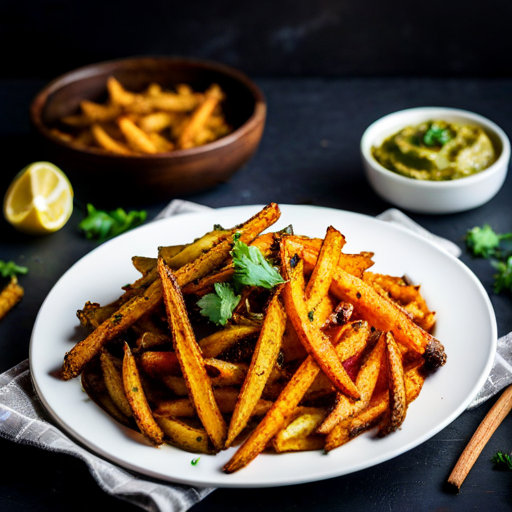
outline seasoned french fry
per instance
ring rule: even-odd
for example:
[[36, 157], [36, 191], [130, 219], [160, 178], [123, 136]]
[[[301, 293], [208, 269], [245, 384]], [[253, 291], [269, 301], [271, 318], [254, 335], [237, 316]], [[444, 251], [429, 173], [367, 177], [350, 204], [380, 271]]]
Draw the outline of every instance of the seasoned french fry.
[[355, 402], [344, 394], [338, 393], [336, 406], [319, 428], [318, 434], [328, 434], [337, 423], [344, 420], [365, 408], [368, 404], [375, 388], [382, 360], [386, 347], [386, 337], [383, 333], [367, 359], [363, 364], [357, 376], [356, 385], [361, 394], [361, 400]]
[[199, 428], [193, 427], [178, 419], [161, 416], [156, 416], [156, 420], [163, 431], [165, 435], [165, 440], [171, 444], [183, 450], [195, 453], [213, 454], [216, 452], [210, 446], [208, 436], [204, 428]]
[[331, 226], [329, 226], [316, 263], [304, 294], [305, 299], [308, 303], [308, 307], [310, 311], [315, 310], [321, 301], [328, 293], [334, 273], [340, 257], [340, 253], [342, 248], [345, 243], [345, 237]]
[[326, 416], [326, 411], [320, 408], [298, 407], [296, 417], [282, 430], [272, 439], [272, 444], [276, 452], [280, 453], [292, 451], [301, 451], [314, 450], [323, 448], [325, 441], [325, 436], [313, 435]]
[[125, 116], [119, 118], [117, 122], [121, 131], [126, 138], [128, 145], [132, 150], [140, 153], [153, 154], [159, 152], [156, 146], [146, 133], [136, 126], [132, 120]]
[[23, 297], [24, 293], [24, 289], [18, 283], [16, 276], [12, 276], [9, 283], [0, 293], [0, 320], [4, 318], [7, 314]]
[[158, 268], [162, 284], [165, 305], [173, 338], [174, 348], [188, 388], [190, 397], [201, 421], [216, 450], [222, 449], [227, 433], [227, 427], [215, 401], [211, 383], [205, 369], [204, 361], [192, 330], [178, 282], [170, 269], [166, 266], [162, 259], [159, 259]]
[[214, 84], [206, 92], [204, 101], [193, 114], [184, 129], [178, 141], [179, 147], [183, 149], [193, 147], [193, 142], [198, 133], [206, 123], [219, 103], [223, 98], [223, 94], [218, 85]]
[[107, 81], [107, 89], [109, 94], [110, 100], [113, 105], [117, 105], [122, 107], [126, 107], [133, 103], [135, 99], [135, 94], [126, 90], [120, 83], [118, 80], [111, 76]]
[[385, 435], [399, 429], [405, 419], [407, 410], [407, 395], [401, 354], [392, 334], [388, 332], [386, 336], [387, 362], [389, 381], [390, 408], [388, 413], [379, 428], [379, 435]]
[[133, 416], [141, 432], [155, 447], [163, 443], [163, 433], [161, 429], [155, 421], [145, 395], [137, 366], [128, 344], [125, 342], [124, 349], [123, 368], [122, 373], [124, 389]]
[[238, 326], [229, 326], [221, 330], [215, 332], [199, 341], [199, 347], [200, 345], [204, 357], [209, 358], [215, 357], [242, 340], [254, 335], [258, 334], [260, 330], [260, 326], [253, 326], [242, 325]]
[[105, 105], [96, 103], [88, 100], [84, 100], [80, 102], [80, 106], [84, 116], [89, 119], [91, 123], [104, 123], [112, 121], [116, 119], [120, 115], [122, 111], [118, 105], [109, 104]]
[[156, 132], [160, 132], [171, 125], [174, 115], [168, 112], [154, 112], [142, 117], [138, 121], [138, 125], [144, 132], [149, 133]]
[[140, 359], [141, 366], [147, 374], [155, 378], [165, 375], [172, 375], [177, 376], [181, 375], [180, 366], [175, 352], [165, 351], [149, 351], [141, 354]]
[[100, 357], [100, 361], [106, 388], [111, 398], [115, 404], [124, 415], [128, 417], [132, 415], [130, 404], [125, 393], [123, 381], [122, 369], [116, 365], [113, 357], [106, 350], [102, 350]]
[[132, 262], [135, 268], [144, 276], [156, 267], [157, 262], [157, 258], [144, 257], [137, 256], [132, 257]]
[[115, 140], [111, 137], [106, 132], [100, 125], [95, 123], [91, 127], [91, 132], [95, 140], [100, 147], [107, 150], [118, 154], [125, 155], [129, 155], [134, 153], [125, 145]]
[[124, 415], [119, 408], [115, 404], [107, 390], [100, 365], [99, 359], [95, 359], [87, 365], [81, 375], [81, 383], [84, 390], [91, 399], [108, 414], [117, 421], [123, 425], [132, 428], [136, 426], [133, 422], [131, 411], [129, 416]]
[[[361, 397], [357, 388], [344, 369], [330, 341], [312, 322], [312, 310], [308, 311], [302, 296], [303, 292], [298, 281], [297, 276], [303, 272], [303, 261], [296, 256], [287, 255], [286, 238], [283, 243], [282, 259], [285, 277], [288, 281], [284, 288], [283, 292], [286, 308], [295, 329], [301, 341], [315, 358], [317, 362], [339, 390], [357, 400]], [[294, 263], [290, 263], [293, 257]]]
[[[195, 417], [197, 414], [193, 404], [188, 397], [160, 402], [154, 412], [155, 416], [176, 417]], [[222, 414], [228, 414], [233, 413], [239, 393], [239, 389], [227, 386], [225, 387], [214, 388], [213, 392], [217, 403]], [[259, 399], [250, 415], [253, 416], [260, 416], [265, 414], [270, 409], [272, 402], [267, 400]]]
[[263, 325], [251, 360], [251, 364], [240, 393], [229, 427], [228, 435], [225, 446], [229, 447], [245, 427], [258, 400], [261, 396], [278, 356], [285, 327], [286, 319], [286, 314], [280, 300], [280, 288], [277, 288], [268, 307]]
[[156, 132], [152, 132], [147, 134], [148, 138], [152, 142], [159, 153], [172, 151], [175, 147], [173, 143], [158, 133]]

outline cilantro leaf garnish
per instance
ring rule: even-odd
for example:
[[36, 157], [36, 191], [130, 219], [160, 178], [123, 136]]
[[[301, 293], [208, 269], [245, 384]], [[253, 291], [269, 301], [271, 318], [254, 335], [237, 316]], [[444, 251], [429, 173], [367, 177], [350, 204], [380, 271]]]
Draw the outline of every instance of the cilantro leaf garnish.
[[0, 260], [0, 275], [3, 277], [12, 277], [18, 274], [25, 274], [29, 271], [27, 267], [19, 266], [15, 262], [11, 261], [7, 261], [7, 262]]
[[503, 291], [508, 291], [512, 293], [512, 255], [505, 261], [492, 261], [491, 263], [497, 271], [497, 272], [494, 276], [495, 279], [494, 288], [495, 293], [500, 293]]
[[501, 452], [497, 452], [491, 459], [491, 460], [496, 468], [503, 468], [512, 469], [512, 458], [509, 454]]
[[495, 255], [496, 251], [499, 247], [500, 243], [500, 236], [486, 223], [483, 227], [475, 227], [468, 231], [466, 237], [466, 244], [470, 252], [475, 256], [480, 256], [486, 258]]
[[200, 457], [196, 457], [198, 458], [194, 458], [191, 462], [191, 465], [196, 466], [200, 459]]
[[204, 296], [197, 303], [200, 308], [200, 313], [204, 316], [208, 317], [210, 321], [218, 325], [225, 325], [240, 301], [240, 295], [235, 295], [233, 288], [229, 283], [214, 283], [215, 293], [211, 293]]
[[270, 289], [279, 284], [285, 283], [277, 268], [271, 266], [257, 247], [247, 245], [239, 240], [236, 240], [231, 254], [233, 258], [233, 263], [235, 271], [233, 279], [236, 285], [257, 286]]
[[452, 136], [451, 131], [447, 128], [442, 128], [434, 123], [433, 123], [427, 131], [423, 137], [423, 142], [425, 145], [430, 147], [435, 146], [443, 146], [451, 140]]
[[78, 227], [82, 230], [88, 239], [95, 239], [101, 242], [116, 236], [140, 225], [146, 220], [147, 212], [143, 210], [139, 211], [134, 210], [127, 212], [121, 208], [108, 212], [96, 209], [92, 204], [87, 204], [87, 210], [88, 214], [80, 223]]

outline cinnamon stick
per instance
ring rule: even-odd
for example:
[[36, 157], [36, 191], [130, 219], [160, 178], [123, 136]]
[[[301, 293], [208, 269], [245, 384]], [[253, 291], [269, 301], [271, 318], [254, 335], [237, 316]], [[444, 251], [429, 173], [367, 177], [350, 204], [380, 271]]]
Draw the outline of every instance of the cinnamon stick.
[[473, 466], [484, 447], [497, 428], [508, 414], [512, 408], [512, 386], [509, 386], [494, 405], [481, 423], [466, 447], [459, 459], [448, 479], [448, 483], [459, 489]]

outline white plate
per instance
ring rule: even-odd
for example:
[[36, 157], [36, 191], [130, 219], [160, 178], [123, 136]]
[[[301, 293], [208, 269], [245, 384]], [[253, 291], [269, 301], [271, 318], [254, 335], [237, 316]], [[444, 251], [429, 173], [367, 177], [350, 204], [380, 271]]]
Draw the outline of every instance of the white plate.
[[100, 246], [75, 264], [56, 284], [42, 306], [35, 324], [30, 345], [30, 365], [37, 392], [51, 415], [66, 431], [97, 454], [129, 469], [164, 480], [202, 486], [257, 487], [297, 484], [343, 475], [389, 460], [429, 439], [461, 414], [484, 383], [491, 368], [495, 352], [497, 333], [494, 313], [486, 292], [473, 273], [458, 260], [430, 243], [406, 230], [367, 216], [325, 208], [283, 205], [281, 220], [273, 227], [281, 228], [293, 222], [295, 233], [323, 237], [330, 223], [347, 237], [346, 252], [374, 251], [376, 264], [372, 270], [397, 275], [405, 274], [421, 287], [427, 302], [439, 314], [435, 334], [444, 345], [448, 356], [447, 364], [427, 380], [420, 396], [411, 406], [402, 429], [382, 439], [375, 439], [369, 432], [325, 456], [319, 451], [279, 455], [262, 454], [247, 467], [232, 475], [223, 474], [221, 469], [231, 456], [234, 448], [213, 456], [202, 455], [197, 466], [190, 465], [194, 455], [168, 446], [154, 449], [138, 434], [119, 425], [88, 399], [82, 390], [79, 379], [63, 382], [55, 376], [62, 363], [64, 354], [83, 336], [74, 313], [88, 300], [105, 304], [115, 299], [122, 293], [121, 287], [139, 277], [131, 264], [131, 255], [156, 256], [157, 246], [188, 242], [210, 230], [215, 222], [227, 227], [243, 222], [259, 210], [259, 206], [232, 207], [205, 213], [189, 214], [150, 223]]

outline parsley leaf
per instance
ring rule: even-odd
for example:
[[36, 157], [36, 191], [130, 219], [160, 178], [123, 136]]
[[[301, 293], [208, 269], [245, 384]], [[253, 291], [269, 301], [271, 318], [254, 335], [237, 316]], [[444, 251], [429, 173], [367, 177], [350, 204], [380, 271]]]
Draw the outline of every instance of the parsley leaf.
[[434, 123], [430, 127], [425, 134], [423, 138], [423, 142], [425, 145], [430, 147], [435, 146], [443, 146], [451, 140], [452, 136], [451, 131], [447, 128], [442, 128]]
[[512, 293], [512, 255], [505, 261], [492, 261], [491, 263], [497, 271], [497, 272], [494, 276], [495, 279], [494, 288], [495, 293], [500, 293], [503, 291], [508, 291]]
[[29, 271], [27, 267], [19, 266], [11, 260], [7, 262], [0, 260], [0, 275], [3, 277], [11, 277], [17, 274], [25, 274]]
[[134, 210], [127, 212], [121, 208], [108, 212], [96, 209], [92, 204], [87, 204], [87, 209], [88, 215], [80, 222], [79, 227], [88, 239], [95, 239], [101, 242], [105, 241], [142, 224], [146, 220], [147, 212], [143, 210], [139, 211]]
[[200, 308], [200, 313], [204, 316], [208, 317], [210, 321], [218, 325], [225, 325], [230, 317], [231, 318], [233, 312], [240, 300], [240, 296], [235, 294], [232, 286], [228, 283], [215, 283], [215, 293], [211, 293], [204, 296], [197, 303]]
[[500, 236], [486, 223], [483, 227], [475, 227], [468, 231], [466, 237], [466, 244], [469, 251], [475, 256], [480, 256], [486, 258], [495, 255], [500, 243]]
[[231, 254], [233, 258], [233, 263], [235, 271], [233, 279], [236, 285], [258, 286], [269, 289], [284, 282], [278, 270], [269, 263], [258, 248], [253, 246], [248, 246], [239, 240], [236, 240]]
[[505, 453], [499, 452], [498, 452], [490, 459], [497, 468], [503, 467], [502, 468], [512, 469], [512, 459], [511, 455]]

